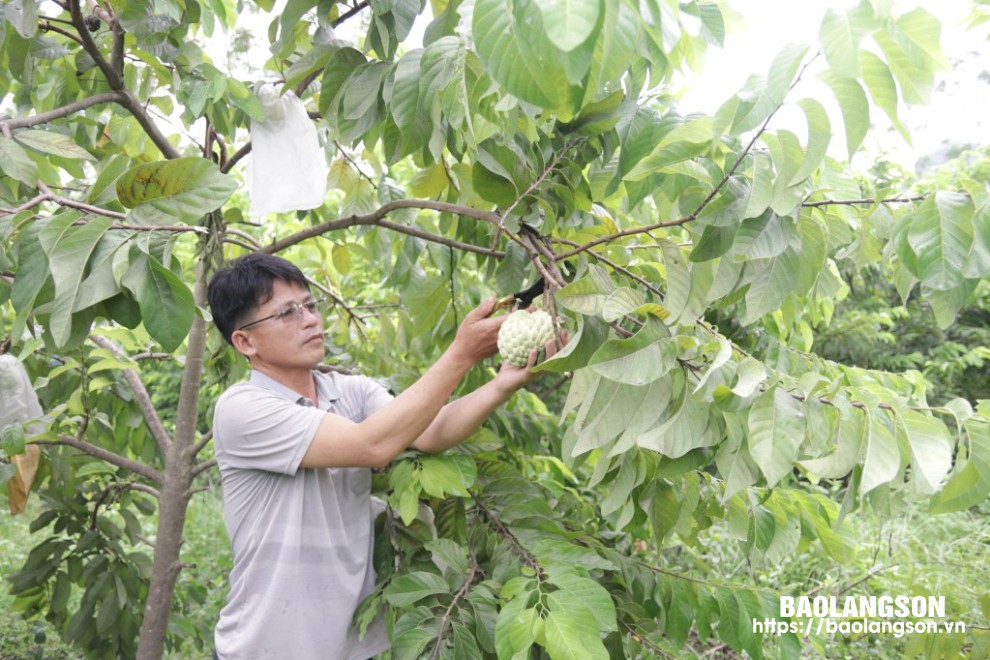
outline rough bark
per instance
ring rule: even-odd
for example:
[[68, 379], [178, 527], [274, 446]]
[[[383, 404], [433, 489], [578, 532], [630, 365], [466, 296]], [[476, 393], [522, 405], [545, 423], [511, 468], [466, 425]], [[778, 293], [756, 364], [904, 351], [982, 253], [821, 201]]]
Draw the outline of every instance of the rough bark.
[[[151, 581], [143, 617], [137, 654], [138, 660], [157, 660], [162, 657], [171, 609], [178, 577], [182, 567], [180, 555], [187, 510], [192, 493], [191, 488], [194, 472], [199, 393], [206, 343], [207, 326], [202, 316], [196, 315], [188, 338], [186, 361], [181, 384], [174, 437], [165, 459], [166, 465], [159, 507], [159, 518]], [[197, 268], [194, 297], [198, 306], [205, 306], [207, 269], [201, 261]]]

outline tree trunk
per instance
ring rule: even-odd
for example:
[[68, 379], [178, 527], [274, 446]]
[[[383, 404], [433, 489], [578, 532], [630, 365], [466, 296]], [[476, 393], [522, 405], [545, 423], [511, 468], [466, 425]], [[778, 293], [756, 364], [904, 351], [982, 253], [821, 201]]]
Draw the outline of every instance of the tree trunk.
[[[162, 657], [177, 578], [182, 567], [180, 556], [187, 509], [191, 497], [192, 471], [196, 457], [193, 448], [195, 444], [198, 419], [198, 402], [206, 343], [207, 327], [202, 316], [196, 314], [188, 337], [186, 361], [181, 384], [175, 431], [172, 445], [166, 457], [165, 481], [161, 490], [159, 505], [159, 518], [150, 586], [143, 617], [137, 653], [138, 660], [157, 660]], [[197, 267], [194, 295], [197, 306], [206, 306], [206, 267], [201, 260]]]

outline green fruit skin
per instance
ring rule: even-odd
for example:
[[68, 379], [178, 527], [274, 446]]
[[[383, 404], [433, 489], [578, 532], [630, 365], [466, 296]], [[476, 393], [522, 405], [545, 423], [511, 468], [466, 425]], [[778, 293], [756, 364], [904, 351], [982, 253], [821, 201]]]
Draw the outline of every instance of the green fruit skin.
[[554, 336], [552, 319], [548, 313], [541, 310], [530, 312], [517, 312], [510, 315], [503, 324], [500, 330], [498, 338], [498, 349], [504, 360], [515, 366], [520, 367], [526, 366], [530, 351], [534, 349], [540, 350]]

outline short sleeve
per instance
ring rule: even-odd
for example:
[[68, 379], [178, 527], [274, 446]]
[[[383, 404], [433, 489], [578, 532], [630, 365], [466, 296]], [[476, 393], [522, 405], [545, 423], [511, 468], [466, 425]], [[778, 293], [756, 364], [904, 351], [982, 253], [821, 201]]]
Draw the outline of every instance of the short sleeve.
[[386, 388], [376, 381], [370, 378], [362, 376], [359, 380], [362, 396], [362, 408], [363, 418], [366, 418], [392, 401], [393, 397]]
[[269, 390], [246, 385], [228, 391], [218, 400], [214, 415], [214, 442], [221, 467], [263, 470], [291, 475], [295, 473], [317, 430], [326, 413], [316, 408], [301, 406]]

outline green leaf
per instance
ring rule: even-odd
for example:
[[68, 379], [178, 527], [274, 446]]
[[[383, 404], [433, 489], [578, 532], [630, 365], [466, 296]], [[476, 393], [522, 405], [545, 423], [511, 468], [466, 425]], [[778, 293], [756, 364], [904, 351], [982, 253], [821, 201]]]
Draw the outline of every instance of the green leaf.
[[780, 105], [784, 100], [796, 76], [803, 59], [808, 50], [808, 44], [792, 43], [784, 46], [772, 62], [767, 79], [767, 90], [768, 102], [774, 106]]
[[862, 446], [865, 440], [866, 430], [863, 422], [856, 413], [846, 417], [840, 417], [831, 434], [835, 450], [819, 458], [805, 459], [800, 462], [805, 469], [818, 476], [835, 479], [845, 477], [858, 464]]
[[195, 312], [195, 306], [192, 294], [186, 285], [173, 273], [154, 258], [139, 251], [122, 280], [122, 284], [132, 293], [139, 303], [143, 323], [149, 334], [160, 343], [165, 352], [173, 351], [181, 344], [190, 330]]
[[683, 399], [672, 406], [675, 412], [659, 425], [639, 435], [635, 442], [640, 446], [651, 449], [668, 458], [679, 458], [696, 448], [712, 446], [719, 440], [718, 430], [711, 423], [711, 406], [700, 393], [687, 397], [686, 390]]
[[665, 350], [662, 341], [669, 338], [670, 334], [663, 322], [650, 316], [642, 328], [633, 337], [608, 340], [595, 352], [588, 364], [591, 369], [605, 377], [617, 382], [632, 385], [644, 385], [658, 378], [671, 368], [676, 357], [676, 350]]
[[808, 128], [808, 137], [804, 160], [799, 169], [792, 177], [790, 181], [791, 185], [804, 181], [819, 167], [826, 156], [831, 136], [831, 125], [825, 107], [819, 102], [809, 97], [798, 101], [806, 116]]
[[819, 39], [823, 47], [826, 59], [832, 70], [840, 76], [849, 79], [859, 78], [859, 65], [858, 58], [861, 35], [855, 34], [850, 22], [850, 16], [837, 10], [829, 8], [824, 17], [819, 32]]
[[590, 265], [587, 275], [568, 284], [559, 290], [555, 295], [555, 301], [566, 309], [589, 316], [598, 316], [604, 312], [605, 305], [616, 287], [605, 270], [597, 266]]
[[608, 660], [609, 655], [598, 633], [594, 617], [589, 609], [562, 597], [556, 591], [548, 596], [549, 610], [545, 623], [546, 647], [550, 657], [554, 660]]
[[231, 176], [222, 174], [216, 164], [206, 159], [194, 157], [141, 164], [127, 171], [117, 180], [116, 187], [118, 197], [124, 206], [132, 209], [128, 216], [133, 222], [152, 225], [173, 225], [176, 221], [197, 222], [202, 216], [222, 206], [237, 187], [237, 183]]
[[973, 221], [974, 210], [971, 198], [966, 194], [940, 191], [924, 201], [910, 220], [907, 239], [910, 246], [918, 258], [918, 275], [922, 283], [935, 290], [947, 290], [955, 288], [961, 283], [964, 264], [973, 243], [974, 232]]
[[680, 324], [691, 324], [706, 311], [706, 296], [711, 286], [714, 275], [712, 264], [708, 262], [692, 263], [682, 252], [680, 247], [668, 240], [662, 240], [660, 244], [663, 252], [667, 283], [667, 295], [664, 303], [674, 321]]
[[595, 317], [581, 316], [580, 321], [580, 326], [576, 334], [572, 335], [568, 343], [552, 357], [532, 368], [532, 372], [550, 371], [560, 373], [577, 370], [587, 365], [594, 354], [608, 338], [609, 327], [599, 319]]
[[25, 434], [23, 425], [19, 423], [9, 423], [0, 430], [0, 449], [5, 457], [11, 457], [23, 454], [25, 453]]
[[957, 455], [954, 469], [943, 489], [931, 498], [930, 506], [933, 513], [943, 513], [964, 510], [983, 502], [990, 494], [990, 424], [983, 420], [969, 419], [964, 426], [965, 435], [969, 440], [969, 451], [965, 458]]
[[900, 455], [895, 437], [884, 421], [875, 417], [871, 414], [867, 414], [864, 430], [865, 442], [865, 455], [863, 463], [863, 469], [860, 485], [860, 494], [864, 495], [880, 485], [891, 482], [897, 475], [900, 467]]
[[370, 62], [361, 66], [349, 77], [345, 89], [341, 108], [342, 118], [350, 120], [362, 119], [377, 106], [380, 99], [383, 79], [392, 68], [391, 64], [383, 62]]
[[548, 37], [556, 47], [565, 52], [572, 51], [596, 34], [599, 23], [599, 16], [601, 9], [601, 0], [534, 0], [540, 10]]
[[973, 217], [974, 235], [974, 241], [964, 266], [963, 276], [967, 278], [980, 279], [990, 275], [990, 200], [983, 202], [975, 212]]
[[[319, 102], [319, 111], [332, 125], [336, 125], [338, 121], [338, 112], [341, 105], [342, 93], [345, 87], [345, 83], [354, 71], [367, 62], [365, 56], [359, 51], [353, 48], [341, 48], [334, 52], [326, 66], [321, 81], [321, 92]], [[414, 51], [418, 57], [419, 51]], [[418, 72], [418, 58], [416, 62]]]
[[928, 57], [924, 50], [917, 47], [900, 29], [899, 24], [887, 22], [886, 29], [875, 33], [874, 38], [884, 54], [902, 97], [907, 104], [920, 104], [928, 102], [933, 85], [935, 69], [941, 63]]
[[474, 485], [477, 473], [474, 461], [468, 456], [453, 454], [448, 454], [441, 456], [424, 456], [420, 461], [421, 472], [418, 478], [424, 492], [433, 497], [443, 497], [449, 494], [465, 497], [469, 496], [467, 489]]
[[11, 138], [0, 136], [0, 171], [32, 188], [37, 185], [38, 175], [38, 166], [28, 155], [26, 151]]
[[39, 7], [40, 3], [36, 0], [11, 0], [4, 4], [4, 17], [15, 29], [19, 35], [25, 39], [31, 39], [37, 33], [39, 17]]
[[739, 225], [730, 254], [750, 260], [774, 258], [785, 252], [796, 235], [795, 224], [791, 217], [779, 215], [770, 210], [768, 210], [759, 217], [748, 218]]
[[927, 59], [931, 60], [936, 68], [944, 70], [949, 68], [949, 64], [941, 49], [941, 23], [939, 19], [928, 11], [921, 7], [918, 7], [896, 19], [896, 24], [901, 34], [922, 52]]
[[535, 641], [534, 630], [534, 621], [540, 617], [534, 608], [526, 608], [526, 598], [522, 596], [516, 596], [498, 612], [495, 630], [495, 645], [498, 658], [508, 660], [525, 660], [529, 658], [529, 650]]
[[920, 476], [928, 492], [938, 491], [952, 466], [952, 441], [948, 430], [940, 420], [908, 409], [897, 419], [907, 436], [907, 440], [911, 450], [913, 473]]
[[861, 145], [869, 129], [870, 123], [870, 114], [869, 101], [863, 88], [857, 80], [841, 77], [825, 72], [821, 77], [832, 90], [839, 105], [843, 120], [848, 158], [851, 160]]
[[73, 312], [83, 309], [78, 303], [86, 266], [96, 247], [112, 224], [109, 218], [98, 217], [90, 220], [81, 226], [75, 227], [64, 233], [49, 254], [49, 261], [56, 292], [53, 309], [49, 322], [49, 328], [57, 346], [64, 346], [71, 336]]
[[546, 35], [542, 18], [534, 2], [527, 1], [515, 3], [504, 0], [478, 0], [474, 7], [472, 29], [477, 53], [492, 77], [518, 98], [541, 107], [551, 109], [567, 107], [569, 94], [566, 73], [557, 58], [557, 50]]
[[[582, 606], [588, 609], [593, 616], [595, 629], [604, 632], [617, 631], [616, 609], [611, 596], [603, 586], [593, 579], [579, 575], [571, 568], [560, 570], [549, 570], [550, 582], [559, 588], [558, 592], [552, 592], [560, 597], [558, 604], [569, 604], [569, 609], [574, 609], [578, 606]], [[562, 599], [566, 594], [567, 600]]]
[[626, 287], [620, 287], [610, 294], [605, 303], [602, 312], [602, 318], [607, 322], [612, 322], [622, 318], [626, 315], [641, 307], [646, 301], [646, 295], [637, 289]]
[[773, 486], [793, 469], [805, 431], [804, 413], [798, 401], [790, 394], [778, 387], [759, 396], [753, 404], [748, 417], [750, 454], [766, 478], [768, 486]]
[[33, 223], [18, 235], [15, 245], [18, 255], [18, 270], [11, 292], [11, 302], [20, 315], [32, 312], [36, 299], [50, 277], [48, 257], [41, 236], [43, 232], [52, 231], [58, 236], [76, 219], [72, 214], [61, 214], [46, 220], [40, 220]]
[[418, 607], [408, 612], [404, 613], [397, 620], [391, 635], [391, 657], [395, 660], [415, 660], [421, 657], [424, 650], [429, 643], [436, 640], [436, 630], [439, 624], [437, 619], [427, 607]]
[[723, 417], [726, 421], [727, 432], [729, 439], [720, 445], [715, 456], [715, 462], [725, 484], [725, 489], [722, 495], [722, 501], [736, 502], [732, 498], [741, 491], [756, 483], [760, 476], [759, 469], [741, 445], [743, 437], [742, 422], [738, 413], [723, 413]]
[[752, 284], [746, 294], [746, 311], [743, 321], [747, 324], [753, 323], [767, 314], [778, 309], [788, 295], [793, 291], [798, 282], [804, 256], [801, 252], [789, 246], [783, 253], [770, 259], [761, 259], [747, 262], [746, 267], [756, 271]]
[[660, 172], [673, 165], [690, 159], [705, 153], [710, 149], [714, 135], [711, 117], [703, 117], [679, 125], [664, 136], [660, 143], [623, 178], [628, 181], [639, 181], [653, 174]]
[[66, 158], [87, 160], [91, 161], [96, 160], [90, 153], [75, 143], [69, 136], [50, 131], [34, 129], [19, 131], [13, 134], [14, 139], [21, 144], [40, 152]]
[[459, 588], [463, 583], [470, 570], [470, 566], [467, 548], [447, 538], [439, 538], [423, 546], [431, 553], [433, 562], [441, 572], [452, 588]]
[[424, 571], [416, 571], [393, 578], [385, 589], [385, 598], [393, 607], [402, 608], [408, 608], [423, 598], [436, 594], [450, 594], [450, 587], [441, 575]]
[[881, 108], [901, 134], [910, 142], [908, 131], [898, 117], [898, 109], [899, 97], [895, 80], [887, 64], [878, 56], [866, 50], [861, 50], [860, 55], [860, 64], [862, 71], [862, 78], [875, 104]]

